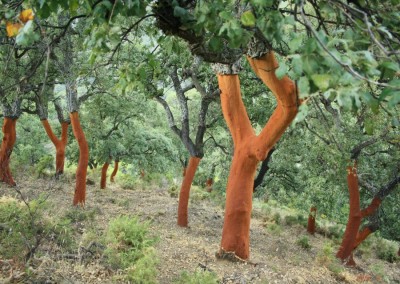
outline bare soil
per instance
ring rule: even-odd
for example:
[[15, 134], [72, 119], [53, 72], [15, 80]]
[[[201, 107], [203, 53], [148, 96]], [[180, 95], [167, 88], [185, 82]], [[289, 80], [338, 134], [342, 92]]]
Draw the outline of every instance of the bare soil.
[[[308, 236], [311, 249], [305, 249], [297, 244], [299, 237], [307, 235], [304, 227], [299, 225], [289, 226], [282, 225], [280, 233], [267, 230], [265, 217], [258, 207], [254, 209], [251, 225], [251, 259], [247, 262], [232, 262], [216, 259], [214, 254], [218, 251], [223, 221], [223, 209], [210, 200], [191, 201], [189, 208], [189, 228], [181, 228], [176, 225], [178, 199], [169, 195], [167, 186], [149, 186], [145, 189], [128, 190], [120, 188], [118, 184], [108, 184], [106, 190], [100, 190], [97, 180], [94, 185], [87, 185], [87, 203], [82, 210], [93, 215], [92, 219], [85, 220], [73, 224], [74, 236], [78, 248], [74, 251], [44, 244], [39, 249], [27, 268], [6, 259], [0, 260], [0, 283], [111, 283], [116, 275], [123, 272], [111, 269], [102, 258], [102, 248], [95, 246], [104, 233], [110, 220], [119, 215], [137, 215], [142, 220], [151, 220], [151, 233], [159, 239], [155, 247], [159, 258], [158, 273], [158, 283], [172, 283], [184, 271], [192, 272], [199, 268], [217, 273], [220, 283], [400, 283], [400, 263], [390, 263], [371, 257], [355, 257], [358, 267], [354, 268], [345, 268], [324, 258], [323, 246], [331, 240], [321, 235]], [[47, 179], [35, 180], [19, 180], [18, 188], [29, 201], [43, 194], [47, 194], [49, 207], [46, 211], [50, 218], [62, 218], [72, 207], [74, 182], [72, 178], [65, 177], [58, 181], [51, 181]], [[0, 194], [20, 198], [13, 188], [0, 183]]]

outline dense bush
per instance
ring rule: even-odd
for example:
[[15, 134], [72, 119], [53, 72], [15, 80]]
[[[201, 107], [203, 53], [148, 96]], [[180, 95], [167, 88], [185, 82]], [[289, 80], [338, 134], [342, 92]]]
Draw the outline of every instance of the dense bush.
[[188, 273], [187, 271], [183, 271], [179, 277], [179, 278], [174, 281], [175, 284], [216, 284], [218, 283], [218, 279], [215, 273], [206, 271], [196, 270], [196, 271], [192, 273]]
[[110, 222], [105, 236], [107, 247], [104, 253], [109, 264], [116, 269], [125, 269], [124, 280], [133, 281], [133, 283], [156, 283], [156, 265], [158, 262], [155, 252], [152, 246], [155, 243], [156, 239], [149, 235], [149, 223], [141, 223], [136, 217], [120, 216]]

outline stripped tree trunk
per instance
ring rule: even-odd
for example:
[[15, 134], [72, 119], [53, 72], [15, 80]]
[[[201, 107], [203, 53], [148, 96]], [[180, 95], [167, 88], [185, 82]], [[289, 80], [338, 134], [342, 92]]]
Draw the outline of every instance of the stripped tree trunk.
[[115, 177], [118, 171], [119, 165], [119, 160], [115, 160], [114, 163], [114, 169], [110, 177], [110, 181], [113, 182], [115, 182]]
[[182, 227], [187, 227], [188, 223], [188, 204], [189, 200], [190, 188], [194, 178], [194, 176], [198, 166], [201, 159], [197, 157], [190, 157], [189, 162], [186, 173], [182, 182], [179, 196], [178, 211], [178, 217], [177, 224]]
[[316, 227], [315, 222], [316, 220], [317, 208], [313, 206], [313, 207], [310, 208], [310, 213], [308, 218], [308, 222], [307, 231], [308, 233], [314, 235], [315, 233]]
[[70, 118], [72, 126], [73, 133], [78, 143], [79, 147], [79, 159], [77, 168], [76, 173], [76, 184], [74, 197], [73, 202], [74, 205], [79, 205], [77, 204], [85, 205], [86, 189], [86, 180], [87, 170], [89, 155], [89, 151], [87, 142], [83, 131], [81, 127], [78, 112], [70, 112]]
[[1, 146], [0, 151], [0, 176], [2, 181], [14, 187], [16, 184], [12, 177], [9, 165], [11, 156], [16, 139], [16, 124], [17, 118], [4, 117], [2, 130], [3, 132], [3, 137]]
[[[278, 103], [274, 112], [260, 134], [256, 137], [241, 97], [239, 77], [235, 72], [218, 73], [218, 81], [221, 92], [221, 99], [222, 111], [234, 142], [234, 154], [227, 185], [225, 214], [220, 251], [216, 255], [222, 258], [234, 256], [243, 259], [249, 259], [249, 236], [255, 171], [259, 162], [264, 160], [269, 152], [287, 128], [297, 113], [297, 97], [295, 85], [287, 76], [279, 80], [274, 73], [278, 65], [273, 52], [269, 52], [259, 57], [248, 59], [254, 71], [271, 90], [276, 98]], [[227, 68], [234, 71], [234, 68]]]
[[347, 167], [347, 179], [349, 194], [350, 206], [348, 222], [346, 228], [342, 241], [340, 248], [336, 255], [339, 258], [348, 265], [354, 266], [354, 261], [352, 257], [352, 253], [362, 219], [360, 207], [360, 198], [358, 184], [356, 165], [353, 167]]
[[61, 136], [59, 140], [55, 134], [54, 134], [50, 125], [47, 119], [45, 119], [41, 120], [41, 121], [48, 136], [54, 145], [56, 149], [56, 178], [64, 172], [65, 154], [65, 149], [67, 144], [68, 132], [69, 123], [67, 122], [62, 122], [61, 125]]
[[357, 173], [356, 162], [353, 167], [348, 167], [348, 173], [347, 178], [349, 191], [350, 209], [348, 221], [341, 245], [336, 255], [336, 257], [342, 260], [342, 262], [349, 266], [354, 266], [355, 264], [352, 253], [368, 236], [379, 228], [378, 220], [374, 220], [370, 222], [360, 230], [361, 221], [365, 218], [370, 217], [370, 219], [377, 219], [377, 212], [383, 200], [389, 193], [395, 189], [400, 182], [400, 176], [396, 176], [389, 182], [377, 191], [372, 201], [366, 208], [362, 209], [360, 207], [360, 197]]
[[109, 160], [107, 160], [104, 164], [102, 168], [101, 174], [101, 178], [100, 187], [101, 189], [105, 189], [106, 188], [107, 172], [109, 165]]

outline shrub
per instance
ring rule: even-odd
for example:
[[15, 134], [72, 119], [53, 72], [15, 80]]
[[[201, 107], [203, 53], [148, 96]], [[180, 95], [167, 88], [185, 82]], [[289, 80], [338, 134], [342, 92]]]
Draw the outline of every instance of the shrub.
[[267, 226], [267, 229], [270, 233], [278, 235], [282, 233], [282, 227], [278, 224], [272, 223]]
[[392, 263], [399, 259], [397, 255], [397, 249], [395, 244], [387, 240], [380, 238], [377, 242], [375, 247], [377, 254], [378, 258]]
[[309, 242], [309, 238], [307, 236], [303, 236], [298, 239], [297, 238], [296, 244], [297, 244], [304, 249], [310, 249], [311, 247], [310, 243]]
[[148, 223], [140, 223], [137, 217], [121, 216], [111, 221], [110, 221], [108, 229], [106, 233], [106, 241], [107, 247], [105, 251], [105, 256], [112, 267], [117, 268], [128, 268], [134, 265], [141, 258], [145, 256], [146, 249], [153, 245], [156, 240], [148, 235]]
[[38, 178], [39, 177], [47, 173], [45, 172], [48, 171], [54, 170], [54, 157], [51, 155], [46, 155], [42, 157], [41, 157], [35, 167], [35, 171]]
[[179, 191], [179, 189], [177, 185], [173, 185], [168, 189], [168, 193], [169, 193], [171, 197], [175, 198], [178, 197]]
[[305, 217], [303, 215], [299, 214], [297, 215], [289, 215], [285, 216], [284, 220], [286, 225], [292, 226], [296, 224], [302, 225], [303, 226], [307, 226], [307, 221]]
[[125, 174], [121, 174], [121, 175], [118, 180], [118, 182], [123, 189], [129, 189], [134, 190], [135, 188], [136, 190], [137, 184], [136, 178], [130, 175]]
[[156, 253], [153, 247], [149, 247], [144, 250], [142, 258], [139, 258], [133, 266], [127, 269], [126, 280], [132, 281], [132, 283], [139, 284], [149, 284], [158, 283], [156, 278], [157, 272], [156, 265], [158, 264], [158, 260], [156, 256]]
[[188, 273], [187, 271], [183, 271], [179, 277], [179, 278], [174, 281], [173, 283], [178, 284], [216, 284], [218, 283], [218, 279], [216, 274], [212, 272], [199, 270], [197, 270], [193, 273]]
[[65, 214], [65, 219], [67, 219], [71, 221], [72, 223], [83, 222], [87, 220], [92, 221], [97, 213], [95, 209], [90, 210], [86, 210], [83, 208], [77, 207], [76, 207], [69, 209]]

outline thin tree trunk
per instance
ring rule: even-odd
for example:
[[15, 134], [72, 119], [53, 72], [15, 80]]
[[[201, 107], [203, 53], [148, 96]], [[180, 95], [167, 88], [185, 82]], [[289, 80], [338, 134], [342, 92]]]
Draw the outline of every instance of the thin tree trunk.
[[41, 121], [48, 136], [52, 142], [56, 149], [56, 177], [57, 177], [62, 174], [63, 174], [64, 170], [65, 156], [65, 150], [67, 143], [69, 122], [62, 122], [61, 125], [61, 137], [59, 140], [53, 132], [51, 127], [47, 119], [45, 119], [41, 120]]
[[241, 97], [239, 78], [237, 74], [222, 75], [218, 73], [218, 81], [221, 92], [221, 101], [222, 111], [234, 142], [234, 155], [227, 184], [225, 214], [220, 251], [217, 253], [217, 257], [233, 259], [249, 259], [249, 234], [255, 171], [259, 162], [264, 160], [294, 118], [297, 112], [297, 95], [294, 83], [286, 76], [281, 79], [276, 78], [275, 71], [278, 65], [273, 52], [269, 52], [260, 58], [247, 58], [254, 71], [269, 88], [277, 99], [277, 107], [260, 134], [256, 137]]
[[105, 189], [106, 188], [107, 172], [109, 166], [109, 162], [107, 161], [106, 161], [103, 166], [102, 169], [101, 174], [101, 178], [100, 187], [101, 189]]
[[113, 182], [115, 182], [115, 177], [118, 171], [119, 165], [119, 161], [117, 160], [115, 160], [114, 165], [114, 169], [110, 177], [110, 181]]
[[179, 197], [178, 212], [178, 217], [177, 224], [182, 227], [187, 227], [188, 223], [188, 206], [190, 190], [191, 185], [198, 166], [201, 159], [197, 157], [190, 157], [189, 162], [186, 173], [183, 179], [182, 183]]
[[73, 202], [74, 205], [79, 205], [77, 204], [85, 205], [86, 189], [86, 179], [88, 163], [89, 155], [89, 151], [87, 142], [83, 131], [81, 127], [78, 112], [71, 112], [70, 115], [73, 133], [78, 143], [80, 155], [79, 156], [78, 166], [76, 172], [76, 185], [74, 197]]
[[351, 256], [357, 236], [361, 222], [362, 218], [360, 207], [360, 199], [357, 174], [356, 165], [353, 167], [347, 167], [347, 180], [349, 193], [350, 207], [348, 222], [346, 228], [342, 241], [341, 245], [336, 255], [336, 257], [340, 258], [343, 262], [350, 266], [354, 266], [354, 261]]
[[0, 150], [0, 176], [2, 181], [12, 186], [16, 185], [15, 181], [14, 181], [9, 167], [10, 159], [16, 139], [16, 123], [17, 119], [12, 118], [8, 117], [4, 117], [2, 130], [3, 132], [3, 138]]
[[213, 178], [208, 178], [206, 182], [206, 191], [208, 192], [212, 192], [212, 191], [213, 187], [212, 189], [213, 183]]
[[310, 212], [308, 220], [307, 232], [313, 235], [315, 234], [315, 230], [316, 228], [315, 223], [317, 211], [317, 208], [313, 206], [313, 207], [310, 208]]

